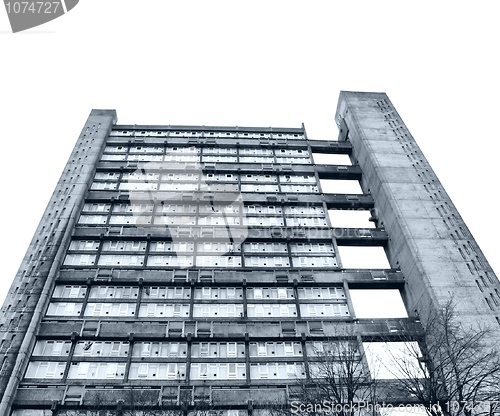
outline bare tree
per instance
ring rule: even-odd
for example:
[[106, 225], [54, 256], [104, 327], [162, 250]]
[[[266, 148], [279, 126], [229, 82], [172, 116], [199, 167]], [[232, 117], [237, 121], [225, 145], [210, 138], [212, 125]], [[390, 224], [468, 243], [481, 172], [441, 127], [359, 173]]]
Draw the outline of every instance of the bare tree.
[[308, 414], [312, 416], [331, 412], [343, 416], [350, 416], [363, 412], [362, 407], [357, 406], [361, 403], [374, 403], [376, 399], [376, 383], [370, 376], [366, 363], [360, 337], [351, 336], [346, 338], [336, 339], [315, 343], [312, 353], [308, 357], [310, 378], [300, 381], [292, 390], [294, 395], [286, 407], [281, 404], [275, 404], [268, 414], [273, 415]]
[[494, 415], [499, 409], [495, 402], [500, 399], [500, 354], [491, 341], [491, 331], [481, 326], [466, 326], [457, 321], [453, 302], [449, 301], [438, 311], [430, 312], [420, 343], [405, 343], [405, 348], [397, 352], [387, 344], [388, 362], [383, 364], [398, 380], [398, 388], [418, 401], [431, 416], [468, 416], [484, 414]]
[[223, 411], [216, 409], [214, 405], [208, 400], [200, 400], [192, 401], [186, 396], [179, 398], [179, 401], [173, 401], [166, 403], [160, 403], [149, 394], [151, 390], [131, 389], [116, 402], [106, 398], [104, 394], [97, 393], [92, 395], [91, 403], [77, 408], [69, 409], [59, 409], [57, 415], [60, 416], [183, 416], [187, 415], [192, 416], [221, 416]]

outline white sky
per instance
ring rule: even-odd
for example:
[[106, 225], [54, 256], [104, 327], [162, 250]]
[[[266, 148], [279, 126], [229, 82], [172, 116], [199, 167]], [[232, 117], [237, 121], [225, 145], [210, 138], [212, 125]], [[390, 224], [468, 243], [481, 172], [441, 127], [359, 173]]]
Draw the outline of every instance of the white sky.
[[429, 1], [408, 2], [394, 1], [188, 1], [83, 0], [65, 16], [28, 32], [11, 34], [6, 14], [0, 9], [0, 119], [2, 135], [1, 216], [4, 220], [0, 251], [2, 268], [0, 298], [4, 297], [85, 120], [92, 108], [116, 108], [121, 124], [183, 124], [298, 127], [304, 121], [310, 139], [337, 138], [334, 116], [339, 90], [380, 91], [387, 93], [447, 190], [495, 270], [500, 270], [500, 259], [494, 250], [499, 226], [495, 200], [499, 134], [495, 127], [498, 119], [500, 89], [498, 53], [499, 31], [497, 2]]
[[422, 374], [417, 358], [422, 356], [419, 346], [416, 342], [364, 342], [363, 344], [371, 375], [376, 379], [411, 378], [417, 377]]
[[349, 293], [351, 297], [356, 318], [360, 319], [383, 318], [404, 318], [408, 317], [400, 292], [396, 289], [350, 289]]

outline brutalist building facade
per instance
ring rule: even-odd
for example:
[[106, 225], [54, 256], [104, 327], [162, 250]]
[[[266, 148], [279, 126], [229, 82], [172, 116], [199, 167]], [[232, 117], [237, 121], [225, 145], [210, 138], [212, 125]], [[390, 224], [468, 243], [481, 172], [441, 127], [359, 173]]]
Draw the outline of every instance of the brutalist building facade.
[[[45, 212], [2, 309], [0, 334], [2, 415], [68, 415], [100, 408], [121, 412], [133, 407], [136, 414], [155, 406], [188, 415], [204, 410], [229, 415], [265, 415], [267, 406], [293, 399], [293, 385], [309, 380], [315, 367], [315, 352], [324, 344], [350, 335], [362, 343], [397, 336], [433, 307], [437, 307], [453, 295], [461, 319], [486, 323], [495, 330], [499, 330], [498, 280], [403, 122], [385, 94], [341, 92], [336, 117], [339, 128], [339, 141], [322, 141], [308, 138], [304, 128], [267, 128], [118, 125], [114, 110], [92, 110]], [[408, 317], [364, 319], [356, 315], [351, 294], [357, 289], [373, 289], [375, 294], [398, 289]], [[342, 252], [345, 248], [359, 251], [360, 265], [366, 249], [378, 248], [386, 254], [387, 267], [367, 268], [344, 264]], [[358, 228], [343, 224], [341, 218], [347, 211], [364, 217]], [[359, 192], [334, 190], [344, 184], [359, 186]], [[373, 309], [379, 308], [375, 295]]]

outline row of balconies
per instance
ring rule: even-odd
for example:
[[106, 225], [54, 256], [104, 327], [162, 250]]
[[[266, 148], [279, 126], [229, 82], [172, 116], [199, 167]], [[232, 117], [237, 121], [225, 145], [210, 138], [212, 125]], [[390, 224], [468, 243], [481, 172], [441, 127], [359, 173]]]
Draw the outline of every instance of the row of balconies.
[[65, 282], [73, 284], [80, 282], [85, 285], [87, 281], [105, 282], [136, 283], [140, 285], [161, 285], [184, 286], [189, 283], [197, 287], [205, 287], [209, 285], [225, 285], [240, 286], [251, 285], [286, 286], [290, 287], [299, 283], [304, 286], [309, 286], [313, 287], [319, 284], [340, 285], [345, 281], [350, 287], [363, 288], [401, 288], [405, 282], [402, 272], [395, 270], [344, 270], [340, 271], [330, 270], [326, 271], [316, 270], [282, 270], [278, 271], [270, 270], [204, 270], [142, 270], [139, 276], [136, 270], [99, 268], [97, 269], [61, 269], [57, 281], [58, 283]]
[[[187, 416], [191, 407], [210, 404], [212, 409], [225, 408], [238, 409], [224, 416], [235, 416], [260, 415], [259, 409], [292, 400], [299, 392], [294, 389], [293, 385], [278, 385], [269, 383], [268, 385], [250, 386], [211, 386], [207, 385], [191, 386], [184, 385], [178, 386], [151, 386], [145, 389], [138, 387], [125, 388], [118, 386], [110, 386], [106, 388], [97, 386], [73, 385], [69, 386], [57, 385], [40, 388], [23, 387], [18, 390], [15, 402], [16, 406], [43, 406], [48, 409], [71, 408], [81, 405], [91, 405], [97, 402], [110, 406], [114, 406], [121, 401], [125, 405], [133, 399], [136, 403], [155, 404], [183, 408]], [[415, 400], [397, 392], [395, 381], [377, 382], [377, 395], [380, 402], [394, 404], [415, 402]]]
[[[355, 209], [370, 209], [374, 207], [374, 201], [371, 195], [363, 194], [279, 194], [254, 193], [246, 193], [244, 202], [240, 203], [247, 205], [261, 204], [282, 205], [321, 205], [324, 201], [328, 208]], [[209, 193], [198, 191], [186, 192], [179, 193], [168, 193], [156, 192], [157, 197], [156, 201], [160, 203], [162, 195], [166, 196], [169, 204], [194, 202], [206, 204], [210, 200], [215, 204], [219, 201], [213, 201], [213, 197]], [[99, 191], [89, 191], [86, 198], [87, 201], [100, 202], [108, 202], [118, 201], [121, 203], [128, 203], [131, 195], [127, 192]], [[153, 198], [150, 200], [144, 200], [143, 204], [154, 203]], [[226, 201], [221, 198], [220, 203]]]
[[83, 338], [99, 337], [104, 339], [127, 340], [131, 337], [144, 340], [165, 340], [165, 336], [172, 340], [183, 340], [195, 337], [200, 340], [207, 339], [241, 340], [246, 337], [257, 340], [296, 340], [302, 336], [316, 338], [328, 338], [352, 335], [353, 331], [365, 338], [374, 339], [401, 338], [409, 329], [420, 325], [411, 318], [377, 319], [354, 319], [350, 317], [334, 319], [310, 321], [304, 320], [281, 320], [277, 318], [267, 321], [258, 320], [254, 321], [240, 320], [236, 318], [213, 321], [209, 319], [189, 320], [171, 320], [165, 322], [122, 320], [87, 320], [63, 319], [41, 322], [39, 336], [46, 338], [54, 337], [58, 339], [69, 338], [73, 333]]
[[[178, 161], [170, 164], [167, 163], [161, 164], [162, 172], [171, 172], [200, 174], [202, 172], [206, 174], [213, 172], [218, 173], [223, 173], [262, 174], [283, 174], [292, 173], [296, 175], [304, 175], [318, 173], [320, 179], [361, 179], [361, 172], [360, 166], [345, 166], [281, 163], [246, 163], [242, 162], [236, 163], [214, 162], [182, 162]], [[99, 172], [114, 172], [121, 169], [125, 172], [133, 172], [142, 161], [100, 161], [97, 166]]]

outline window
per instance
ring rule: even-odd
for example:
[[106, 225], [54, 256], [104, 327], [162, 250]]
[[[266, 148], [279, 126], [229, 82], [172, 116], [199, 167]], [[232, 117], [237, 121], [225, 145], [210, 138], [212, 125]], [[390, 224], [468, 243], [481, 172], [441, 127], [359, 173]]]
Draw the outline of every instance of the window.
[[316, 180], [315, 176], [309, 175], [280, 175], [280, 182], [282, 185], [285, 184], [316, 184]]
[[252, 380], [267, 379], [288, 379], [305, 378], [305, 371], [303, 365], [300, 363], [259, 363], [257, 364], [251, 364], [251, 368], [250, 375]]
[[90, 291], [89, 298], [114, 299], [119, 299], [121, 298], [126, 299], [137, 299], [139, 290], [138, 287], [122, 286], [93, 286]]
[[302, 348], [300, 342], [254, 342], [249, 344], [249, 351], [251, 357], [282, 357], [291, 356], [302, 357]]
[[81, 311], [82, 305], [81, 303], [59, 302], [51, 302], [49, 305], [46, 316], [79, 316]]
[[191, 366], [190, 378], [193, 380], [203, 380], [207, 379], [214, 380], [225, 380], [236, 379], [245, 380], [245, 363], [193, 363]]
[[324, 217], [325, 213], [324, 209], [320, 206], [285, 206], [285, 214], [288, 216], [305, 216], [303, 215], [311, 216], [315, 216]]
[[179, 363], [131, 363], [130, 370], [129, 379], [147, 379], [170, 380], [181, 380], [185, 378], [186, 367], [185, 364]]
[[268, 288], [257, 287], [253, 288], [247, 288], [247, 295], [248, 299], [294, 299], [293, 289], [288, 287], [272, 287]]
[[320, 288], [316, 287], [303, 287], [298, 289], [298, 293], [299, 299], [304, 300], [310, 299], [311, 300], [316, 300], [320, 299], [329, 300], [345, 300], [345, 294], [343, 288], [341, 287]]
[[189, 304], [159, 304], [149, 303], [147, 304], [141, 304], [139, 311], [139, 317], [163, 317], [161, 318], [170, 317], [189, 317]]
[[333, 245], [330, 243], [291, 243], [290, 246], [291, 253], [310, 253], [312, 254], [327, 253], [329, 254], [334, 253]]
[[[268, 351], [269, 344], [267, 343], [262, 342], [257, 344], [257, 356], [268, 356], [270, 355]], [[251, 350], [250, 349], [250, 354], [253, 355]], [[273, 353], [272, 351], [271, 353]]]
[[275, 152], [276, 156], [285, 156], [304, 157], [309, 157], [308, 151], [305, 149], [276, 149]]
[[181, 267], [193, 267], [193, 256], [185, 256], [181, 255], [177, 256], [159, 256], [155, 255], [155, 256], [149, 256], [147, 265], [153, 267], [162, 267], [166, 266]]
[[123, 379], [126, 365], [125, 363], [87, 362], [71, 362], [70, 369], [68, 375], [68, 379]]
[[200, 156], [196, 154], [191, 155], [189, 154], [166, 154], [164, 158], [165, 162], [199, 162], [200, 160]]
[[118, 252], [123, 251], [130, 252], [128, 251], [143, 252], [146, 250], [146, 241], [124, 241], [111, 240], [103, 242], [102, 251], [114, 251]]
[[[204, 217], [200, 216], [198, 219], [198, 225], [224, 225], [222, 226], [229, 225], [240, 225], [240, 218], [236, 216], [215, 216], [211, 215], [213, 216], [208, 216]], [[215, 247], [216, 243], [214, 243]]]
[[219, 154], [236, 155], [237, 153], [237, 149], [235, 148], [211, 148], [205, 147], [202, 152], [204, 155], [207, 154]]
[[88, 303], [85, 311], [84, 316], [106, 317], [111, 317], [126, 316], [130, 317], [135, 315], [135, 310], [136, 306], [135, 303]]
[[132, 146], [130, 149], [130, 153], [159, 153], [159, 154], [163, 153], [163, 147], [151, 146], [145, 146], [147, 147], [139, 146]]
[[199, 206], [199, 211], [200, 215], [204, 215], [208, 214], [210, 215], [214, 215], [214, 213], [221, 214], [230, 215], [235, 214], [239, 214], [242, 210], [239, 205], [235, 204], [229, 205], [219, 205], [210, 202]]
[[243, 155], [247, 155], [251, 156], [255, 155], [264, 156], [270, 156], [274, 155], [272, 149], [264, 148], [240, 148], [239, 152], [240, 156]]
[[98, 266], [118, 266], [122, 267], [131, 266], [142, 266], [144, 261], [144, 256], [134, 255], [101, 255], [98, 262]]
[[272, 206], [273, 205], [267, 206], [251, 205], [245, 207], [246, 213], [246, 214], [251, 215], [280, 215], [282, 214], [282, 210], [280, 207]]
[[243, 288], [228, 288], [206, 287], [201, 288], [195, 288], [195, 299], [237, 299], [242, 300], [243, 296]]
[[243, 247], [245, 253], [287, 253], [287, 247], [286, 243], [265, 243], [254, 242], [250, 243], [244, 243]]
[[157, 207], [157, 212], [165, 214], [166, 213], [190, 214], [196, 213], [197, 209], [196, 205], [180, 204], [164, 204], [162, 205]]
[[315, 217], [286, 217], [286, 222], [287, 226], [294, 227], [325, 227], [328, 225], [325, 218]]
[[90, 189], [93, 190], [106, 190], [104, 191], [116, 190], [117, 188], [117, 182], [93, 182]]
[[203, 243], [199, 243], [198, 246], [198, 252], [204, 252], [202, 253], [212, 252], [216, 252], [222, 250], [223, 252], [227, 251], [224, 249], [228, 247], [228, 245], [221, 246], [219, 243], [205, 242]]
[[98, 250], [99, 246], [99, 241], [72, 240], [70, 244], [69, 249], [69, 250], [78, 251], [94, 251]]
[[213, 343], [204, 342], [200, 343], [192, 343], [192, 357], [203, 358], [203, 357], [216, 359], [217, 358], [224, 358], [228, 357], [233, 358], [243, 358], [245, 355], [245, 347], [243, 343]]
[[86, 203], [85, 205], [84, 203], [83, 211], [86, 212], [109, 212], [110, 208], [111, 208], [111, 204], [101, 203]]
[[122, 146], [106, 146], [104, 150], [104, 153], [125, 153], [128, 151], [128, 147]]
[[101, 158], [101, 161], [122, 161], [126, 160], [126, 155], [116, 154], [103, 154]]
[[[244, 183], [257, 183], [261, 182], [268, 183], [277, 183], [277, 177], [274, 175], [270, 175], [250, 174], [246, 174], [241, 176], [241, 182]], [[241, 162], [241, 157], [240, 160]]]
[[335, 257], [329, 257], [325, 256], [323, 257], [292, 257], [293, 267], [297, 267], [300, 268], [304, 267], [327, 268], [334, 268], [338, 267]]
[[343, 341], [338, 340], [336, 341], [310, 341], [306, 342], [307, 355], [312, 359], [317, 356], [324, 358], [325, 355], [332, 357], [346, 356], [355, 359], [360, 359], [361, 357], [359, 350], [359, 346], [357, 340]]
[[246, 266], [255, 267], [289, 267], [290, 265], [288, 257], [277, 257], [279, 256], [271, 257], [261, 257], [254, 256], [250, 257], [246, 257], [245, 262]]
[[350, 315], [348, 309], [347, 304], [300, 304], [301, 317], [317, 317], [321, 318], [332, 317], [342, 317]]
[[198, 190], [198, 183], [196, 182], [179, 182], [175, 181], [177, 182], [162, 182], [160, 185], [160, 191], [194, 191]]
[[82, 254], [68, 254], [65, 259], [64, 261], [64, 265], [67, 266], [91, 266], [95, 264], [96, 255]]
[[279, 217], [247, 217], [246, 219], [246, 223], [250, 226], [262, 226], [260, 225], [269, 226], [280, 226], [280, 227], [284, 226], [284, 222], [283, 218]]
[[116, 172], [97, 172], [95, 175], [94, 180], [103, 181], [118, 181], [120, 177], [120, 174]]
[[63, 377], [66, 364], [65, 362], [49, 362], [37, 361], [33, 361], [29, 363], [28, 368], [26, 372], [25, 378], [54, 379], [60, 379]]
[[196, 225], [196, 216], [176, 215], [167, 216], [163, 215], [161, 216], [156, 216], [154, 219], [155, 224], [160, 225]]
[[155, 183], [141, 182], [123, 182], [119, 184], [119, 190], [126, 191], [136, 190], [141, 191], [156, 191], [158, 187], [159, 186]]
[[248, 293], [250, 294], [249, 298], [258, 299], [262, 299], [263, 297], [263, 289], [261, 288], [256, 288], [252, 289], [248, 289]]
[[137, 213], [141, 214], [150, 213], [153, 211], [153, 205], [149, 204], [135, 204], [131, 205], [125, 204], [114, 204], [113, 207], [112, 212], [115, 213], [122, 213], [122, 214], [126, 213], [128, 214]]
[[151, 218], [149, 215], [147, 216], [142, 215], [138, 218], [137, 216], [129, 215], [112, 215], [109, 219], [110, 226], [111, 225], [137, 225], [139, 220], [141, 225], [142, 224], [151, 224]]
[[319, 193], [319, 189], [317, 186], [309, 185], [294, 185], [282, 184], [281, 187], [281, 192], [292, 193]]
[[194, 252], [194, 243], [186, 242], [167, 242], [159, 241], [157, 242], [152, 242], [150, 245], [150, 252], [172, 252], [176, 253], [183, 252]]
[[220, 267], [241, 267], [241, 257], [237, 256], [197, 256], [196, 261], [196, 267], [213, 267], [215, 266]]
[[236, 304], [194, 304], [193, 317], [243, 317], [243, 305], [239, 304], [235, 305]]
[[274, 157], [270, 156], [240, 156], [240, 162], [243, 163], [274, 163]]
[[145, 378], [148, 376], [149, 370], [148, 372], [149, 367], [148, 364], [144, 363], [138, 365], [137, 376], [137, 378]]
[[121, 356], [123, 357], [127, 356], [129, 350], [129, 346], [128, 342], [108, 342], [86, 341], [82, 341], [77, 343], [75, 349], [74, 356], [85, 356], [96, 357], [102, 356], [117, 357]]
[[149, 172], [145, 173], [135, 171], [133, 172], [124, 172], [122, 176], [122, 180], [135, 181], [156, 181], [160, 178], [158, 173]]
[[87, 288], [86, 286], [77, 286], [67, 285], [65, 286], [61, 285], [57, 285], [54, 290], [52, 298], [78, 298], [82, 299], [85, 297]]
[[279, 188], [278, 185], [262, 184], [241, 184], [241, 191], [244, 192], [258, 192], [275, 193], [279, 192]]
[[288, 164], [311, 164], [311, 160], [310, 157], [285, 157], [277, 156], [276, 159], [277, 163]]
[[53, 414], [51, 410], [35, 409], [16, 409], [12, 411], [12, 416], [52, 416], [52, 413]]
[[211, 155], [205, 155], [207, 156], [202, 156], [202, 162], [216, 162], [229, 163], [233, 163], [237, 162], [237, 157], [235, 156], [231, 156]]
[[[293, 293], [292, 291], [292, 296], [290, 296], [290, 292], [288, 289], [282, 288], [277, 288], [279, 289], [274, 289], [277, 293], [278, 291], [278, 299], [288, 299], [289, 297], [293, 297]], [[271, 288], [271, 293], [273, 292], [273, 288]]]
[[68, 356], [71, 348], [71, 341], [41, 340], [38, 340], [36, 344], [33, 352], [33, 356]]
[[[191, 147], [167, 147], [166, 150], [167, 153], [172, 153], [173, 155], [180, 154], [190, 154], [194, 155], [199, 154], [200, 150], [200, 149], [194, 146], [189, 146]], [[181, 134], [179, 135], [184, 135], [184, 133], [180, 132], [175, 132], [176, 135]], [[199, 136], [199, 134], [194, 134], [195, 137]]]
[[248, 317], [293, 317], [297, 315], [295, 304], [252, 304], [247, 304], [247, 309]]

